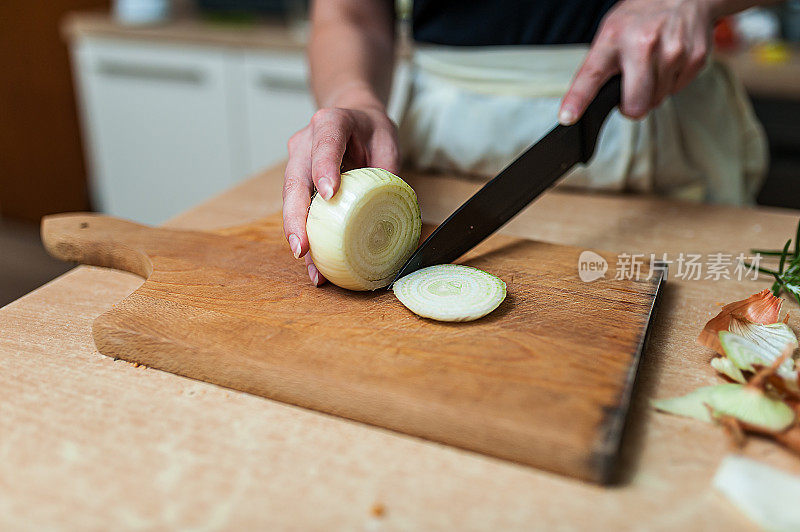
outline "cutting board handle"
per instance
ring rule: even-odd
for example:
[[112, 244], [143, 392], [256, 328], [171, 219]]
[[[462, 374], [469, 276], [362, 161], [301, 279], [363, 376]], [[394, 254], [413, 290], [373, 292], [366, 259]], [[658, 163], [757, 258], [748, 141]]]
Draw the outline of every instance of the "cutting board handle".
[[167, 230], [145, 226], [124, 220], [92, 213], [71, 213], [45, 216], [41, 225], [41, 238], [46, 249], [53, 257], [66, 261], [78, 262], [84, 264], [113, 268], [130, 272], [147, 278], [152, 274], [153, 268], [148, 252], [154, 241], [159, 239], [157, 233], [170, 232]]

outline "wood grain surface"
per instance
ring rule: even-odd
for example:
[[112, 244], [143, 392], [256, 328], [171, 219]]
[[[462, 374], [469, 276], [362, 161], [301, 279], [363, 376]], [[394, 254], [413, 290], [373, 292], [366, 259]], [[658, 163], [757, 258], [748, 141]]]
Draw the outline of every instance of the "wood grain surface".
[[43, 242], [50, 253], [62, 259], [129, 271], [148, 279], [137, 291], [96, 320], [92, 332], [99, 352], [114, 357], [267, 397], [596, 482], [608, 482], [613, 471], [635, 374], [662, 272], [648, 280], [601, 279], [591, 283], [581, 281], [576, 270], [581, 249], [501, 236], [492, 237], [464, 258], [466, 263], [498, 275], [508, 284], [508, 297], [495, 312], [480, 320], [459, 325], [418, 318], [402, 306], [390, 291], [352, 292], [329, 284], [318, 289], [305, 282], [305, 269], [294, 261], [284, 242], [280, 214], [217, 234], [148, 227], [90, 213], [45, 217], [42, 227]]
[[[431, 530], [495, 531], [570, 530], [755, 531], [745, 515], [712, 488], [712, 479], [722, 458], [732, 451], [723, 432], [712, 425], [652, 411], [649, 399], [670, 397], [721, 381], [708, 366], [711, 353], [695, 344], [699, 328], [718, 311], [718, 303], [741, 299], [770, 285], [769, 279], [750, 281], [669, 278], [637, 379], [620, 463], [623, 480], [610, 489], [515, 463], [240, 392], [104, 356], [96, 350], [91, 333], [93, 321], [143, 284], [139, 276], [110, 269], [82, 266], [0, 310], [0, 527], [4, 530]], [[790, 210], [699, 205], [636, 195], [603, 195], [554, 190], [545, 194], [504, 229], [504, 233], [542, 241], [628, 253], [737, 253], [753, 246], [780, 247], [793, 235], [800, 213]], [[275, 167], [168, 222], [172, 229], [213, 230], [259, 219], [280, 208], [283, 167]], [[447, 175], [402, 175], [417, 190], [425, 220], [436, 224], [479, 188], [480, 184]], [[739, 453], [788, 472], [800, 475], [800, 459], [771, 442], [755, 438]], [[790, 326], [800, 330], [798, 306], [789, 299]], [[385, 509], [379, 517], [372, 511], [376, 504]]]

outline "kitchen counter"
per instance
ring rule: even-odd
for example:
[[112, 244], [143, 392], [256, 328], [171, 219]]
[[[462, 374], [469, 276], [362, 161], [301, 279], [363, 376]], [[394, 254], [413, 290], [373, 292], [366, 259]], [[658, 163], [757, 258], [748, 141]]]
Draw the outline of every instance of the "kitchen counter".
[[66, 16], [62, 23], [61, 32], [69, 40], [84, 37], [98, 37], [217, 46], [223, 46], [302, 51], [305, 47], [306, 37], [303, 27], [290, 28], [282, 19], [263, 19], [256, 22], [226, 22], [206, 20], [195, 16], [180, 16], [162, 24], [148, 25], [124, 25], [119, 23], [107, 12], [74, 12]]
[[[624, 448], [620, 485], [602, 488], [511, 463], [108, 358], [96, 352], [91, 336], [92, 320], [138, 287], [142, 280], [130, 274], [92, 267], [80, 267], [0, 310], [0, 528], [145, 529], [207, 528], [212, 529], [457, 529], [461, 530], [612, 529], [750, 530], [753, 526], [710, 486], [718, 463], [731, 450], [724, 432], [715, 426], [653, 412], [648, 405], [649, 398], [673, 396], [719, 381], [708, 364], [710, 353], [695, 343], [696, 334], [721, 302], [729, 302], [770, 286], [768, 281], [669, 280], [639, 373]], [[631, 253], [738, 253], [753, 245], [779, 247], [794, 231], [799, 212], [773, 209], [742, 209], [689, 204], [638, 196], [607, 196], [552, 190], [513, 221], [504, 232], [581, 247]], [[252, 220], [279, 210], [283, 168], [277, 166], [169, 222], [169, 226], [209, 230]], [[406, 175], [419, 194], [425, 221], [437, 223], [480, 185], [446, 176]], [[800, 459], [764, 440], [752, 439], [743, 453], [790, 472], [800, 473]]]
[[800, 49], [797, 45], [789, 47], [789, 57], [785, 62], [769, 63], [758, 60], [755, 53], [751, 50], [742, 50], [717, 54], [718, 58], [728, 65], [742, 82], [751, 96], [761, 98], [774, 98], [786, 100], [800, 100]]

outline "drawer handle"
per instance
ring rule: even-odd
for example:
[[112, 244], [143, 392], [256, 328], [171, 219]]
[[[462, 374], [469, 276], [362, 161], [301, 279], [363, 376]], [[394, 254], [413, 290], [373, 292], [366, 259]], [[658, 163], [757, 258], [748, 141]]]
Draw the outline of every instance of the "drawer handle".
[[302, 80], [282, 77], [276, 77], [264, 75], [259, 78], [258, 84], [265, 90], [273, 91], [299, 93], [308, 93], [308, 85], [305, 79]]
[[138, 79], [156, 81], [163, 81], [196, 85], [200, 84], [204, 81], [204, 77], [203, 73], [194, 69], [142, 64], [102, 61], [97, 69], [99, 73], [106, 76], [119, 78]]

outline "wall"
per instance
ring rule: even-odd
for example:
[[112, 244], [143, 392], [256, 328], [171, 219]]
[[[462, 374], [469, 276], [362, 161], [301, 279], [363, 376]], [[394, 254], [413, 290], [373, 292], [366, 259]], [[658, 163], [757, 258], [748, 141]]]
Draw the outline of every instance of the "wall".
[[72, 210], [85, 210], [89, 208], [86, 175], [66, 43], [62, 38], [59, 29], [61, 19], [69, 11], [108, 7], [108, 0], [1, 0], [0, 5], [0, 213], [5, 217], [36, 221], [44, 214]]

